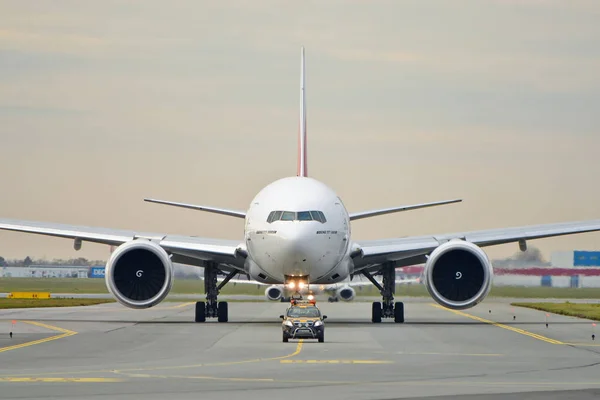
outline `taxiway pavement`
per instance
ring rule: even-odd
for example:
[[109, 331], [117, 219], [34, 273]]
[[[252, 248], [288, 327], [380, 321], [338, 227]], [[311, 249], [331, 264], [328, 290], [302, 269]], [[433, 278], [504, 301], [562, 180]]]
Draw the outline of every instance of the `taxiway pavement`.
[[[570, 396], [575, 399], [595, 398], [600, 391], [600, 339], [592, 340], [592, 321], [584, 320], [513, 307], [504, 300], [489, 300], [470, 310], [450, 311], [423, 299], [405, 302], [406, 323], [398, 324], [388, 321], [378, 324], [370, 323], [370, 303], [318, 303], [327, 318], [324, 344], [313, 340], [282, 342], [279, 315], [286, 309], [287, 303], [229, 303], [230, 323], [221, 323], [211, 320], [201, 324], [193, 322], [193, 303], [164, 303], [147, 310], [130, 310], [115, 303], [73, 308], [48, 308], [0, 311], [0, 398], [89, 399], [228, 399], [261, 400], [272, 396], [339, 399], [387, 399], [441, 396], [445, 399], [464, 398], [499, 399], [498, 394], [529, 392], [530, 398], [560, 399]], [[13, 339], [7, 338], [10, 328], [13, 332]]]

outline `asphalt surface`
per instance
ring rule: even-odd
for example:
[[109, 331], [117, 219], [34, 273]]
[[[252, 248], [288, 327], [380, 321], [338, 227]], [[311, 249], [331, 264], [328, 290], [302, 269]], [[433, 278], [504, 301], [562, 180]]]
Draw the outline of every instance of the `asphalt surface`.
[[230, 323], [221, 323], [211, 320], [203, 324], [193, 323], [193, 303], [164, 303], [147, 310], [129, 310], [115, 303], [75, 308], [0, 310], [0, 399], [115, 399], [232, 399], [257, 400], [275, 396], [282, 398], [387, 399], [438, 396], [442, 399], [517, 399], [526, 391], [530, 399], [595, 399], [600, 393], [600, 342], [591, 339], [593, 322], [526, 309], [513, 308], [504, 300], [490, 300], [464, 312], [452, 312], [423, 299], [406, 303], [406, 324], [395, 324], [389, 321], [374, 325], [370, 321], [370, 303], [319, 303], [327, 318], [324, 344], [313, 340], [282, 342], [279, 316], [285, 309], [286, 303], [230, 303]]

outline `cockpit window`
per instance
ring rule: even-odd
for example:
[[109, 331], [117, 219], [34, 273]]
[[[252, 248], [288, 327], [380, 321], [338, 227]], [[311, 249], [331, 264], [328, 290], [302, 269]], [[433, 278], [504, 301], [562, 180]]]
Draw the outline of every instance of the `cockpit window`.
[[311, 214], [313, 219], [322, 223], [325, 223], [326, 221], [324, 214], [320, 211], [311, 211]]
[[267, 222], [271, 223], [272, 222], [280, 219], [281, 217], [282, 211], [272, 211], [269, 215]]
[[308, 211], [302, 211], [297, 213], [297, 219], [300, 221], [308, 221], [313, 220], [313, 219], [310, 212]]
[[281, 220], [282, 221], [317, 221], [323, 223], [327, 222], [323, 212], [319, 211], [310, 211], [301, 211], [297, 212], [287, 211], [272, 211], [267, 218], [267, 222], [270, 223]]
[[285, 211], [282, 215], [281, 220], [286, 221], [292, 221], [296, 219], [296, 214], [295, 212]]

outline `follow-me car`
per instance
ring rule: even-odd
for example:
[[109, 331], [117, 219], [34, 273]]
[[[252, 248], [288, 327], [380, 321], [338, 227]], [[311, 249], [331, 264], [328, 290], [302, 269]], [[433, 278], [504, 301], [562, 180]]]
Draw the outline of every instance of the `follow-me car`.
[[279, 316], [282, 320], [282, 326], [283, 342], [288, 342], [289, 339], [297, 339], [301, 338], [316, 339], [320, 342], [324, 342], [324, 333], [325, 329], [324, 320], [328, 317], [321, 313], [314, 300], [303, 301], [301, 300], [291, 300], [291, 305], [287, 308], [286, 313]]

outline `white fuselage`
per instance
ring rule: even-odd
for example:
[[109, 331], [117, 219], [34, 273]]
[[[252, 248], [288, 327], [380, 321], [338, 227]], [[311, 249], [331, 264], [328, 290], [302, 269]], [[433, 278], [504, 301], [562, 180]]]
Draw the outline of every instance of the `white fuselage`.
[[253, 279], [267, 283], [286, 283], [299, 277], [303, 277], [311, 284], [322, 284], [339, 282], [348, 277], [351, 270], [350, 251], [350, 225], [348, 212], [335, 192], [321, 182], [309, 177], [289, 177], [275, 181], [260, 191], [252, 201], [246, 215], [245, 228], [245, 241], [248, 254], [246, 270]]

